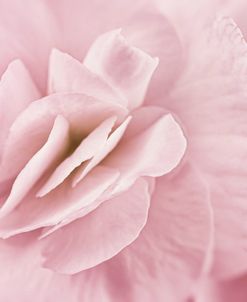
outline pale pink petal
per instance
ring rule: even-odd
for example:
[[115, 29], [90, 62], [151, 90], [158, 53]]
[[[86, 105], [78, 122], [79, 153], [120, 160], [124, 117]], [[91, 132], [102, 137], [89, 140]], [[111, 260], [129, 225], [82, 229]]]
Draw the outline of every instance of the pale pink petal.
[[69, 124], [62, 116], [58, 116], [56, 119], [52, 130], [45, 145], [32, 157], [24, 168], [16, 178], [11, 190], [10, 194], [1, 209], [0, 214], [1, 218], [6, 215], [14, 209], [21, 201], [34, 185], [48, 169], [59, 163], [68, 150], [69, 146]]
[[[61, 49], [69, 53], [74, 57], [82, 61], [89, 48], [98, 36], [108, 31], [119, 28], [123, 28], [123, 34], [132, 45], [142, 49], [150, 55], [154, 57], [158, 57], [160, 62], [149, 87], [147, 96], [147, 100], [151, 103], [161, 99], [166, 95], [167, 91], [171, 89], [174, 82], [178, 76], [183, 64], [182, 59], [182, 51], [179, 39], [172, 25], [172, 24], [181, 19], [172, 19], [171, 23], [166, 16], [172, 16], [167, 11], [157, 5], [156, 1], [144, 0], [135, 0], [137, 1], [123, 0], [102, 2], [101, 0], [92, 0], [89, 6], [87, 2], [79, 0], [72, 0], [69, 2], [66, 0], [46, 0], [47, 4], [56, 18], [59, 27], [63, 38], [63, 45]], [[191, 6], [189, 0], [185, 8], [189, 13]], [[162, 5], [166, 8], [166, 1], [162, 0]], [[172, 7], [178, 4], [172, 1]], [[192, 23], [192, 18], [185, 21]], [[199, 6], [197, 2], [195, 1], [195, 5]]]
[[0, 300], [7, 302], [14, 302], [18, 300], [22, 302], [45, 302], [51, 302], [55, 301], [64, 302], [78, 302], [78, 298], [81, 294], [82, 288], [82, 278], [57, 274], [49, 270], [42, 268], [41, 263], [42, 259], [41, 258], [40, 247], [36, 239], [38, 234], [33, 232], [28, 234], [17, 236], [8, 240], [0, 240], [0, 247], [1, 251], [0, 256], [0, 264], [1, 268], [0, 281]]
[[[93, 289], [96, 281], [102, 292], [95, 291], [94, 301], [101, 301], [100, 293], [106, 302], [134, 302], [138, 301], [145, 302], [176, 302], [185, 301], [200, 274], [207, 269], [208, 255], [211, 249], [212, 223], [212, 214], [208, 197], [208, 190], [203, 181], [191, 165], [186, 165], [179, 174], [168, 175], [159, 179], [151, 204], [147, 223], [139, 236], [135, 241], [116, 256], [92, 269], [81, 272], [78, 276], [86, 278], [90, 273]], [[87, 297], [88, 293], [85, 288], [80, 297], [83, 302]], [[53, 255], [59, 257], [60, 251], [57, 251], [57, 255]], [[61, 228], [61, 238], [63, 233]]]
[[0, 221], [0, 237], [5, 238], [24, 232], [26, 232], [47, 226], [52, 226], [67, 218], [70, 215], [81, 210], [97, 200], [110, 186], [114, 184], [119, 175], [118, 171], [101, 166], [97, 166], [76, 188], [72, 189], [70, 179], [68, 179], [60, 186], [42, 198], [38, 198], [35, 196], [39, 185], [35, 188], [24, 198], [19, 206], [12, 212]]
[[68, 225], [57, 231], [43, 240], [47, 240], [47, 245], [44, 253], [46, 260], [44, 265], [56, 271], [64, 273], [75, 273], [93, 267], [98, 264], [113, 257], [125, 247], [131, 243], [136, 239], [146, 223], [149, 205], [148, 183], [140, 178], [133, 186], [130, 190], [104, 203], [93, 212], [82, 218]]
[[49, 72], [48, 93], [54, 93], [61, 92], [82, 93], [87, 95], [92, 96], [99, 100], [111, 102], [115, 103], [116, 102], [126, 106], [127, 100], [122, 97], [116, 90], [105, 82], [103, 78], [101, 78], [87, 69], [85, 66], [75, 59], [67, 54], [54, 49], [51, 54], [50, 59]]
[[131, 119], [131, 117], [128, 117], [109, 137], [105, 142], [101, 149], [100, 147], [90, 161], [82, 165], [75, 173], [73, 177], [73, 186], [76, 186], [90, 171], [108, 155], [117, 145], [121, 139], [125, 132], [128, 126]]
[[74, 140], [79, 141], [108, 117], [116, 116], [121, 121], [127, 113], [126, 109], [117, 104], [99, 101], [91, 97], [81, 94], [55, 94], [34, 102], [20, 115], [10, 129], [10, 133], [7, 139], [3, 154], [3, 161], [0, 167], [0, 181], [8, 179], [16, 175], [24, 166], [27, 162], [42, 146], [45, 142], [52, 127], [54, 120], [57, 115], [63, 115], [69, 122]]
[[36, 82], [43, 93], [45, 90], [47, 71], [47, 63], [51, 47], [59, 47], [58, 27], [54, 17], [49, 7], [43, 1], [37, 0], [38, 1], [27, 0], [26, 5], [29, 9], [23, 9], [23, 1], [19, 0], [14, 0], [12, 1], [1, 1], [0, 6], [0, 42], [1, 46], [0, 53], [1, 60], [0, 65], [0, 75], [4, 71], [10, 62], [15, 59], [21, 59], [30, 71]]
[[66, 0], [45, 0], [44, 2], [54, 16], [60, 31], [60, 37], [63, 43], [63, 51], [70, 53], [75, 58], [82, 60], [93, 41], [101, 34], [112, 29], [122, 27], [123, 23], [128, 24], [129, 18], [134, 16], [136, 12], [143, 8], [150, 8], [150, 1], [146, 0], [138, 0], [134, 2], [129, 0], [109, 1], [104, 3], [100, 0], [92, 0], [88, 6], [88, 2], [79, 0], [72, 0], [69, 2]]
[[188, 147], [188, 155], [196, 164], [203, 174], [209, 185], [212, 205], [214, 210], [216, 231], [215, 252], [215, 260], [212, 270], [214, 276], [225, 279], [244, 273], [247, 268], [247, 226], [246, 222], [247, 205], [246, 201], [247, 193], [246, 181], [247, 169], [245, 164], [247, 151], [246, 132], [246, 114], [247, 110], [246, 95], [247, 46], [239, 30], [230, 18], [222, 18], [217, 20], [206, 37], [198, 39], [191, 55], [191, 59], [184, 76], [173, 93], [169, 108], [178, 115], [186, 130], [189, 138]]
[[33, 101], [40, 98], [40, 94], [32, 80], [29, 73], [26, 68], [20, 60], [16, 60], [11, 63], [10, 64], [5, 72], [2, 76], [0, 83], [0, 120], [1, 124], [0, 141], [0, 157], [2, 148], [10, 127], [19, 113], [23, 110]]
[[81, 163], [86, 161], [92, 158], [97, 152], [97, 150], [103, 148], [108, 136], [112, 129], [117, 118], [113, 117], [108, 119], [103, 122], [86, 137], [72, 154], [63, 161], [56, 169], [49, 178], [41, 189], [37, 194], [38, 197], [42, 197], [48, 193], [64, 181], [69, 174], [76, 168], [81, 165]]
[[128, 107], [132, 109], [141, 105], [144, 100], [151, 77], [158, 64], [158, 59], [153, 58], [139, 49], [129, 45], [127, 41], [121, 34], [121, 30], [113, 30], [115, 31], [108, 32], [100, 36], [93, 44], [89, 50], [85, 59], [84, 60], [84, 65], [93, 72], [94, 72], [107, 81], [111, 86], [116, 87], [128, 101]]
[[200, 176], [194, 168], [187, 163], [178, 174], [168, 175], [158, 179], [152, 200], [148, 221], [146, 227], [137, 240], [119, 255], [118, 261], [130, 265], [125, 267], [125, 271], [120, 273], [129, 273], [131, 279], [130, 286], [135, 289], [134, 293], [141, 295], [143, 301], [164, 301], [165, 297], [169, 302], [173, 302], [183, 301], [190, 293], [195, 281], [208, 267], [208, 262], [210, 258], [213, 231], [212, 214], [209, 202], [208, 190]]
[[184, 64], [183, 59], [182, 45], [177, 34], [174, 29], [172, 24], [166, 17], [167, 15], [158, 10], [153, 8], [149, 10], [146, 4], [146, 7], [138, 10], [134, 16], [130, 16], [126, 26], [123, 26], [123, 33], [130, 43], [146, 52], [152, 56], [159, 58], [159, 63], [150, 82], [146, 97], [146, 104], [156, 104], [162, 101], [164, 103], [168, 93], [172, 88], [175, 81], [179, 76]]
[[[118, 185], [118, 189], [122, 190], [129, 186], [140, 176], [151, 176], [155, 177], [163, 175], [174, 169], [180, 162], [184, 154], [186, 147], [186, 140], [182, 131], [178, 124], [170, 114], [164, 114], [156, 120], [150, 125], [150, 119], [143, 119], [141, 123], [138, 117], [137, 122], [135, 125], [135, 116], [133, 113], [133, 118], [130, 124], [130, 129], [128, 132], [128, 128], [120, 143], [104, 161], [104, 165], [114, 168], [118, 167], [120, 171], [121, 175]], [[153, 113], [150, 107], [150, 114], [152, 118], [157, 114], [155, 109]], [[139, 132], [134, 135], [132, 129], [136, 127], [136, 132], [139, 126]], [[146, 110], [139, 109], [144, 113], [143, 118], [145, 117]]]
[[247, 298], [247, 286], [246, 288], [247, 280], [247, 275], [240, 276], [241, 277], [223, 282], [218, 282], [214, 279], [210, 280], [203, 280], [202, 285], [198, 289], [196, 296], [192, 302], [209, 302], [207, 301], [214, 302], [246, 302]]
[[247, 4], [245, 0], [238, 0], [234, 1], [226, 0], [225, 1], [221, 0], [223, 1], [222, 8], [222, 13], [227, 16], [231, 16], [236, 22], [243, 33], [246, 40], [247, 36], [247, 25], [245, 11], [246, 13]]

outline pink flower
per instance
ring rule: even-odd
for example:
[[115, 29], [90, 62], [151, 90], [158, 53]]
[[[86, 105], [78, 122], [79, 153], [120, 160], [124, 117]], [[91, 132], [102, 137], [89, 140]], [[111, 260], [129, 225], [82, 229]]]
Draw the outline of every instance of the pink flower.
[[0, 1], [0, 70], [2, 74], [0, 85], [0, 199], [1, 203], [0, 216], [0, 300], [10, 302], [48, 302], [52, 301], [91, 302], [207, 302], [243, 302], [247, 300], [246, 281], [247, 268], [246, 179], [247, 174], [246, 87], [247, 47], [240, 30], [228, 15], [235, 17], [243, 25], [243, 33], [247, 32], [247, 24], [241, 20], [241, 10], [244, 4], [239, 0], [233, 5], [225, 1], [160, 1], [120, 1], [46, 0], [28, 1], [25, 8], [22, 0]]

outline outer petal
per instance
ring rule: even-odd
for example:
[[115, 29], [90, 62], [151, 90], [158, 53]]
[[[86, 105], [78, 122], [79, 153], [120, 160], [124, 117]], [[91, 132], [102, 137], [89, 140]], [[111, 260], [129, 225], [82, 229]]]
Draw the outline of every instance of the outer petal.
[[237, 23], [243, 33], [245, 37], [245, 40], [247, 37], [247, 24], [246, 20], [245, 13], [247, 6], [246, 1], [244, 0], [235, 0], [237, 1], [224, 0], [223, 2], [222, 9], [225, 15], [231, 16]]
[[55, 121], [53, 128], [46, 143], [33, 157], [27, 164], [17, 177], [12, 187], [10, 194], [1, 209], [0, 214], [1, 218], [13, 210], [20, 202], [31, 189], [36, 182], [41, 178], [43, 174], [60, 162], [68, 150], [69, 146], [69, 124], [62, 116], [58, 116]]
[[0, 42], [1, 46], [0, 53], [1, 60], [0, 65], [0, 75], [10, 62], [17, 58], [22, 60], [31, 72], [31, 73], [38, 85], [44, 93], [46, 83], [47, 63], [51, 47], [58, 46], [58, 38], [57, 25], [49, 8], [43, 1], [37, 0], [38, 1], [27, 0], [26, 3], [28, 9], [23, 9], [23, 1], [19, 0], [15, 0], [11, 1], [1, 1], [0, 6]]
[[0, 121], [1, 125], [0, 140], [0, 157], [1, 155], [1, 151], [9, 129], [11, 125], [14, 121], [18, 114], [28, 106], [30, 102], [40, 98], [40, 94], [32, 80], [29, 73], [21, 61], [17, 60], [10, 63], [10, 64], [1, 79], [0, 86]]
[[74, 302], [78, 302], [79, 297], [81, 290], [81, 280], [77, 277], [55, 274], [49, 270], [41, 268], [41, 257], [40, 248], [35, 239], [38, 234], [36, 233], [29, 233], [29, 234], [18, 236], [9, 240], [0, 240], [0, 250], [1, 248], [0, 259], [1, 270], [0, 279], [0, 301], [13, 302], [17, 300], [28, 302], [34, 301], [34, 296], [36, 302], [52, 302], [58, 299], [61, 302], [65, 302], [69, 301]]
[[3, 161], [0, 167], [0, 180], [8, 179], [16, 175], [24, 166], [29, 159], [39, 150], [46, 140], [54, 122], [55, 117], [61, 114], [69, 121], [73, 138], [77, 143], [104, 120], [112, 116], [117, 116], [120, 121], [126, 114], [126, 109], [117, 104], [113, 104], [108, 102], [101, 102], [91, 97], [86, 96], [82, 94], [55, 94], [32, 103], [18, 118], [11, 127], [9, 136], [7, 139], [3, 155]]
[[64, 273], [76, 273], [94, 266], [114, 256], [124, 248], [135, 240], [146, 223], [149, 205], [149, 200], [148, 185], [144, 180], [140, 179], [136, 183], [130, 190], [112, 199], [107, 201], [100, 207], [93, 212], [82, 218], [68, 225], [57, 231], [43, 240], [47, 240], [47, 245], [45, 251], [45, 255], [46, 259], [45, 266], [51, 268], [56, 271]]
[[[85, 278], [89, 272], [92, 279], [92, 287], [97, 281], [100, 291], [94, 291], [89, 300], [95, 302], [103, 300], [109, 302], [134, 302], [138, 301], [147, 302], [153, 301], [160, 302], [168, 301], [173, 302], [184, 301], [201, 272], [205, 269], [205, 261], [211, 245], [212, 225], [212, 217], [208, 197], [208, 191], [200, 177], [191, 166], [187, 165], [182, 169], [181, 174], [165, 176], [159, 179], [151, 204], [147, 223], [137, 240], [112, 259], [92, 269], [79, 274], [80, 278]], [[90, 285], [88, 289], [84, 289], [80, 297], [82, 301], [88, 301]]]
[[120, 92], [128, 101], [128, 107], [132, 109], [141, 105], [143, 101], [152, 75], [158, 64], [158, 59], [154, 59], [139, 49], [134, 47], [131, 47], [120, 33], [120, 30], [116, 30], [102, 35], [95, 41], [89, 50], [85, 59], [83, 60], [86, 67], [100, 76], [108, 82], [112, 86], [117, 88]]
[[223, 282], [218, 282], [213, 279], [207, 279], [203, 280], [201, 286], [198, 288], [196, 297], [194, 298], [193, 302], [209, 302], [207, 301], [214, 302], [245, 302], [247, 298], [247, 287], [246, 289], [247, 276], [245, 275], [238, 278], [230, 280]]
[[247, 47], [239, 30], [229, 18], [224, 18], [217, 20], [209, 35], [204, 41], [198, 40], [197, 45], [192, 48], [191, 53], [193, 60], [173, 95], [169, 107], [179, 116], [187, 131], [189, 139], [189, 155], [201, 170], [210, 186], [212, 205], [214, 209], [216, 232], [215, 261], [212, 272], [216, 276], [222, 278], [228, 278], [245, 272], [247, 268], [247, 225], [246, 221], [247, 209], [246, 199], [247, 195], [246, 183], [247, 169], [245, 164], [247, 151], [246, 128], [247, 107], [246, 96]]

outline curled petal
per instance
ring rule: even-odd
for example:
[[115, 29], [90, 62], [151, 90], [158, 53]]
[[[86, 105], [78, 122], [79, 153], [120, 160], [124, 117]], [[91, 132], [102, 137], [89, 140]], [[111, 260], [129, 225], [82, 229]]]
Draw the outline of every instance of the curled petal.
[[116, 103], [120, 103], [121, 105], [126, 106], [127, 100], [122, 97], [116, 90], [105, 82], [104, 79], [92, 72], [85, 66], [75, 59], [69, 55], [55, 49], [51, 52], [49, 68], [48, 93], [69, 93], [82, 93], [94, 97], [99, 100]]
[[84, 58], [84, 63], [87, 68], [99, 75], [114, 87], [116, 87], [128, 101], [128, 107], [132, 109], [141, 105], [143, 101], [152, 75], [158, 64], [158, 59], [153, 58], [139, 49], [129, 45], [122, 35], [120, 30], [116, 30], [102, 35], [96, 40], [89, 50], [85, 59]]

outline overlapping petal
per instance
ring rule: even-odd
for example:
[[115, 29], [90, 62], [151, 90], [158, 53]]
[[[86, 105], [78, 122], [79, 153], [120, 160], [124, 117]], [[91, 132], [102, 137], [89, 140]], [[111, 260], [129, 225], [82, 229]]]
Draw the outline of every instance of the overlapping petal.
[[247, 257], [247, 228], [246, 219], [247, 211], [246, 196], [247, 192], [245, 183], [247, 174], [247, 170], [245, 164], [247, 151], [246, 130], [246, 114], [247, 110], [246, 93], [246, 67], [247, 61], [246, 52], [247, 48], [240, 31], [230, 18], [220, 18], [215, 23], [207, 37], [201, 37], [191, 49], [191, 60], [188, 64], [187, 72], [178, 84], [169, 104], [169, 108], [177, 114], [186, 128], [189, 139], [188, 144], [190, 157], [201, 170], [209, 185], [212, 205], [214, 210], [216, 239], [215, 246], [215, 261], [212, 273], [221, 278], [226, 278], [243, 273], [246, 269]]
[[102, 262], [111, 258], [121, 251], [125, 247], [130, 244], [135, 240], [146, 223], [148, 213], [150, 197], [148, 191], [148, 185], [144, 180], [140, 179], [129, 190], [114, 198], [107, 201], [90, 214], [81, 218], [57, 231], [44, 239], [47, 243], [44, 253], [46, 259], [45, 266], [59, 272], [72, 274], [93, 267]]
[[3, 153], [3, 157], [0, 169], [0, 181], [16, 176], [28, 161], [41, 147], [46, 141], [55, 119], [56, 115], [63, 115], [69, 122], [72, 135], [72, 143], [77, 144], [85, 136], [108, 117], [116, 116], [120, 122], [127, 113], [126, 109], [120, 105], [109, 102], [103, 102], [82, 94], [54, 94], [34, 102], [28, 107], [22, 113], [15, 121], [10, 130]]

